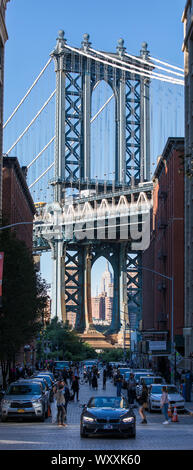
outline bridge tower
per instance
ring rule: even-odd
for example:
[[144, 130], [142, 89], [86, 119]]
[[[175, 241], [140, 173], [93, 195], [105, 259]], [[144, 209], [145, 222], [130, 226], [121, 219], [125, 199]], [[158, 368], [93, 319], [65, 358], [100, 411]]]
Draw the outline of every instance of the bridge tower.
[[[56, 47], [51, 54], [55, 64], [56, 80], [56, 123], [55, 146], [55, 175], [52, 184], [54, 188], [54, 202], [56, 206], [65, 204], [65, 190], [71, 186], [79, 191], [96, 188], [96, 182], [91, 177], [91, 111], [92, 93], [98, 82], [105, 80], [113, 90], [115, 101], [115, 182], [107, 189], [112, 192], [123, 187], [130, 189], [150, 180], [150, 136], [149, 113], [149, 88], [150, 80], [136, 71], [122, 67], [123, 60], [132, 66], [142, 67], [151, 70], [148, 62], [148, 55], [147, 44], [143, 42], [140, 56], [144, 61], [141, 66], [134, 57], [126, 55], [123, 39], [119, 39], [116, 52], [107, 55], [98, 53], [92, 49], [89, 34], [84, 34], [81, 49], [68, 47], [63, 31], [59, 31]], [[112, 323], [109, 329], [109, 333], [121, 332], [125, 328], [131, 303], [135, 304], [139, 317], [141, 313], [141, 272], [138, 268], [141, 263], [141, 252], [137, 250], [133, 251], [128, 240], [120, 243], [116, 240], [100, 238], [100, 239], [64, 240], [60, 232], [57, 236], [53, 236], [50, 242], [52, 248], [53, 266], [52, 318], [57, 316], [59, 320], [66, 321], [68, 317], [68, 312], [73, 312], [76, 316], [76, 327], [78, 331], [83, 332], [93, 328], [91, 305], [91, 269], [94, 262], [102, 255], [109, 261], [114, 269], [114, 298]], [[97, 189], [99, 198], [104, 192], [104, 183], [98, 182]]]

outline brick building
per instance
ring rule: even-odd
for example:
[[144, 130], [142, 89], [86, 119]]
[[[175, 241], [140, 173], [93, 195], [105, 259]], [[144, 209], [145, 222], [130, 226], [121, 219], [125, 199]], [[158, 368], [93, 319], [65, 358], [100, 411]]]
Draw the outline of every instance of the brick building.
[[32, 235], [33, 227], [32, 223], [35, 212], [35, 207], [29, 190], [27, 185], [25, 168], [21, 168], [16, 157], [3, 157], [3, 186], [2, 209], [4, 220], [9, 224], [13, 224], [23, 222], [31, 222], [31, 224], [24, 224], [16, 226], [11, 230], [15, 230], [17, 238], [25, 242], [28, 248], [32, 251]]
[[[154, 175], [153, 206], [151, 220], [151, 229], [150, 246], [143, 254], [143, 266], [163, 275], [174, 279], [174, 319], [173, 323], [174, 339], [177, 352], [184, 353], [183, 333], [184, 319], [184, 177], [182, 169], [180, 156], [184, 153], [184, 138], [169, 138], [164, 149], [163, 154], [159, 157]], [[157, 363], [165, 367], [170, 351], [172, 324], [172, 319], [171, 315], [172, 307], [172, 282], [164, 277], [147, 270], [143, 269], [143, 316], [142, 347], [143, 351], [148, 353], [149, 341], [151, 341], [152, 353], [153, 360], [157, 359]]]
[[0, 0], [0, 218], [2, 214], [2, 164], [3, 142], [3, 122], [4, 94], [4, 54], [5, 44], [8, 38], [8, 35], [5, 22], [5, 16], [7, 5], [7, 3], [11, 0]]

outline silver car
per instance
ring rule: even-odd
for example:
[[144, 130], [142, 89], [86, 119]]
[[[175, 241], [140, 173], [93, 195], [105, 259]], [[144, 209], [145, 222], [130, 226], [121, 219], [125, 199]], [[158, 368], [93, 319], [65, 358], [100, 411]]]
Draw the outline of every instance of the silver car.
[[[161, 412], [160, 402], [162, 393], [162, 390], [163, 384], [152, 384], [150, 387], [149, 391], [148, 406], [150, 412], [153, 411], [159, 411]], [[175, 385], [169, 384], [164, 384], [164, 386], [166, 386], [168, 392], [168, 396], [169, 400], [172, 410], [174, 409], [174, 406], [176, 406], [177, 411], [184, 411], [184, 407], [185, 403], [183, 397], [178, 391], [177, 387]]]
[[149, 391], [151, 385], [154, 384], [165, 384], [165, 380], [160, 376], [143, 376], [142, 378], [141, 376], [139, 383], [136, 388], [136, 396], [138, 400], [141, 397], [143, 382], [147, 387]]
[[43, 391], [41, 383], [38, 383], [34, 381], [18, 380], [18, 381], [11, 383], [3, 398], [1, 402], [1, 419], [4, 423], [8, 418], [23, 418], [25, 417], [30, 418], [34, 417], [44, 421], [47, 412], [46, 405], [46, 399], [45, 394]]

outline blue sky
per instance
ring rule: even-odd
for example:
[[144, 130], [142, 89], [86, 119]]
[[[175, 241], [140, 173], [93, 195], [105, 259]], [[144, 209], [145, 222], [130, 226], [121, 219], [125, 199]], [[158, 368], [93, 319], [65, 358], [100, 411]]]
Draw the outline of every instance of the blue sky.
[[[71, 2], [64, 0], [12, 0], [7, 4], [6, 21], [9, 38], [6, 44], [5, 57], [5, 73], [4, 116], [5, 120], [24, 95], [47, 61], [50, 53], [55, 46], [59, 29], [64, 29], [67, 42], [70, 46], [80, 47], [82, 39], [84, 33], [89, 33], [93, 48], [106, 51], [115, 51], [118, 39], [123, 37], [128, 54], [139, 55], [142, 42], [147, 41], [151, 56], [164, 60], [174, 65], [183, 66], [182, 44], [183, 40], [183, 26], [181, 19], [185, 4], [185, 0], [163, 0], [159, 1], [151, 0], [118, 0], [97, 0], [97, 2], [75, 0]], [[50, 267], [48, 270], [48, 259], [42, 262], [43, 275], [50, 281]], [[105, 264], [101, 262], [97, 271], [98, 274], [104, 272]]]
[[183, 38], [183, 26], [181, 19], [186, 0], [163, 0], [159, 1], [151, 0], [118, 0], [97, 0], [97, 2], [75, 0], [72, 2], [64, 0], [11, 0], [7, 7], [6, 20], [9, 39], [6, 45], [5, 66], [5, 115], [8, 115], [13, 106], [23, 96], [46, 62], [56, 43], [57, 34], [60, 29], [64, 30], [67, 41], [71, 46], [80, 47], [83, 33], [89, 33], [92, 47], [100, 50], [111, 51], [116, 51], [117, 42], [120, 37], [124, 39], [127, 52], [133, 54], [139, 54], [142, 42], [146, 41], [152, 56], [166, 60], [175, 65], [183, 66], [183, 54], [181, 50]]

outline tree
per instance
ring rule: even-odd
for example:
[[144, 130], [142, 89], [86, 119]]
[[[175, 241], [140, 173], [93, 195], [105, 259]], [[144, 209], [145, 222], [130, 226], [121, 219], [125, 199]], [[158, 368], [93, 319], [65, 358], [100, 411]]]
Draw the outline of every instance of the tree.
[[24, 243], [16, 238], [15, 234], [8, 230], [4, 230], [0, 232], [0, 251], [4, 252], [3, 282], [2, 285], [2, 306], [0, 310], [0, 355], [4, 384], [5, 385], [7, 371], [10, 364], [15, 358], [15, 354], [36, 335], [39, 328], [39, 316], [42, 309], [45, 304], [45, 295], [43, 300], [41, 295], [42, 287], [40, 278], [37, 276], [32, 255]]
[[72, 330], [68, 322], [64, 324], [60, 322], [55, 317], [46, 327], [42, 333], [42, 341], [40, 341], [39, 348], [40, 354], [42, 354], [41, 342], [49, 344], [50, 351], [49, 357], [53, 359], [76, 361], [80, 361], [89, 358], [93, 358], [97, 357], [97, 354], [93, 348], [88, 344], [83, 342], [82, 340], [74, 330]]

